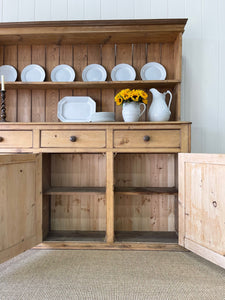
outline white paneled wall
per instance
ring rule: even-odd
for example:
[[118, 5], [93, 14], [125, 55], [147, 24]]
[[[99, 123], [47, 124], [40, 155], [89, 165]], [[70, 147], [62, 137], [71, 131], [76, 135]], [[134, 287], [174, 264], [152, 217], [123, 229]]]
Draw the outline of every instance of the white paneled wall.
[[0, 0], [0, 22], [67, 20], [101, 19], [168, 18], [189, 18], [183, 38], [183, 72], [182, 95], [182, 119], [192, 121], [192, 152], [225, 153], [225, 20], [224, 16], [225, 10], [225, 0], [178, 0]]

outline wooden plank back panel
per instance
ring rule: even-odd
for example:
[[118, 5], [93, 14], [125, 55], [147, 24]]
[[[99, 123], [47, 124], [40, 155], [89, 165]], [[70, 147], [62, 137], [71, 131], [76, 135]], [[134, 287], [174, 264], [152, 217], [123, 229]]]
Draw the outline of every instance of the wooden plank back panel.
[[[123, 63], [125, 63], [131, 65], [132, 65], [133, 45], [131, 44], [117, 44], [116, 47], [116, 65]], [[115, 117], [116, 121], [123, 121], [122, 114], [122, 106], [120, 105], [121, 106], [116, 106]], [[117, 90], [116, 93], [120, 91], [121, 90]]]
[[78, 194], [75, 196], [52, 196], [51, 203], [51, 230], [74, 230], [95, 231], [99, 231], [106, 230], [106, 205], [105, 196], [101, 194], [87, 195]]
[[[106, 204], [105, 195], [101, 194], [86, 195], [80, 194], [76, 194], [76, 196], [53, 196], [51, 202], [51, 230], [106, 230]], [[106, 160], [105, 155], [101, 154], [51, 154], [51, 186], [65, 186], [88, 187], [92, 186], [99, 187], [105, 187], [106, 183]]]
[[[17, 90], [7, 90], [6, 93], [6, 109], [7, 121], [17, 121], [17, 111], [18, 109], [17, 104], [18, 106], [17, 97], [18, 93]], [[17, 63], [18, 65], [17, 58], [17, 47], [16, 45], [12, 45], [10, 46], [4, 46], [2, 50], [3, 52], [3, 64], [6, 65], [11, 65], [17, 69]]]
[[[53, 90], [47, 90], [46, 93], [46, 121], [49, 122], [56, 122], [58, 121], [57, 114], [57, 107], [59, 99], [59, 90], [55, 90], [51, 89]], [[60, 50], [58, 45], [50, 45], [46, 47], [46, 63], [45, 67], [46, 73], [46, 79], [47, 81], [51, 81], [51, 73], [52, 69], [60, 63]]]
[[[59, 49], [59, 63], [61, 64], [65, 64], [70, 66], [73, 67], [73, 46], [71, 45], [61, 45]], [[71, 89], [64, 89], [59, 91], [59, 100], [63, 98], [64, 97], [68, 96], [72, 96], [73, 94], [73, 90]], [[76, 77], [76, 72], [75, 75]]]
[[51, 72], [54, 67], [58, 65], [59, 65], [60, 61], [60, 49], [58, 45], [48, 45], [46, 48], [46, 64], [45, 62], [46, 79], [47, 81], [51, 81]]
[[58, 122], [57, 113], [57, 107], [59, 99], [59, 91], [57, 90], [51, 89], [46, 91], [46, 122]]
[[100, 187], [105, 187], [106, 183], [106, 160], [104, 154], [52, 154], [51, 159], [51, 186], [66, 186], [83, 187], [87, 186]]
[[118, 154], [115, 158], [115, 186], [122, 187], [127, 187], [131, 186], [136, 187], [175, 187], [175, 154], [144, 154], [138, 153], [136, 154]]
[[[46, 119], [45, 106], [46, 108], [45, 91], [41, 90], [33, 90], [31, 95], [32, 103], [32, 122], [45, 122]], [[32, 64], [37, 64], [44, 68], [45, 71], [45, 62], [46, 56], [45, 58], [46, 51], [46, 47], [43, 45], [33, 45], [32, 48]]]
[[[176, 195], [148, 195], [144, 196], [140, 195], [116, 195], [115, 206], [115, 224], [116, 230], [133, 231], [131, 230], [156, 231], [175, 231], [175, 221], [177, 212], [176, 205]], [[115, 161], [115, 187], [122, 187], [175, 187], [175, 155], [171, 154], [139, 154], [117, 154]]]
[[166, 71], [167, 74], [166, 79], [174, 79], [174, 45], [171, 43], [163, 43], [161, 46], [161, 56], [160, 63], [165, 67]]
[[[145, 44], [134, 44], [133, 47], [133, 56], [132, 54], [133, 67], [135, 68], [136, 74], [136, 78], [137, 80], [141, 80], [141, 74], [140, 76], [141, 70], [141, 69], [147, 62], [147, 45]], [[144, 121], [147, 120], [147, 115], [148, 111], [147, 108], [145, 112], [139, 119], [140, 121]], [[147, 89], [143, 90], [147, 93], [148, 93], [148, 90]]]
[[82, 81], [82, 72], [84, 68], [88, 65], [88, 52], [87, 45], [82, 44], [80, 45], [74, 45], [73, 48], [73, 64], [76, 74], [76, 81]]
[[[25, 90], [18, 90], [18, 121], [21, 122], [31, 122], [31, 118], [32, 114], [31, 109], [31, 90]], [[18, 45], [18, 74], [21, 81], [21, 73], [24, 68], [28, 65], [32, 63], [32, 50], [31, 45]]]
[[[112, 81], [111, 78], [111, 72], [115, 65], [115, 45], [113, 44], [104, 44], [106, 45], [102, 45], [102, 64], [105, 69], [106, 69], [107, 75], [107, 81]], [[115, 112], [115, 104], [114, 100], [115, 92], [113, 89], [106, 89], [102, 90], [102, 109], [100, 109], [104, 112]]]
[[[78, 81], [82, 81], [82, 73], [83, 69], [87, 66], [88, 62], [88, 58], [87, 45], [82, 44], [80, 45], [74, 45], [73, 48], [73, 65], [75, 70], [76, 76], [75, 80]], [[86, 90], [88, 89], [74, 89], [73, 91], [73, 95], [76, 96], [87, 96], [88, 91]]]
[[165, 195], [137, 196], [116, 195], [115, 200], [115, 230], [118, 231], [175, 231], [175, 207], [176, 203], [175, 199], [176, 195]]
[[[102, 64], [101, 52], [102, 48], [101, 45], [97, 44], [98, 45], [87, 45], [87, 61], [88, 65], [93, 64]], [[89, 89], [87, 95], [91, 97], [96, 103], [96, 110], [97, 112], [101, 111], [102, 104], [101, 101], [101, 90], [99, 89]]]

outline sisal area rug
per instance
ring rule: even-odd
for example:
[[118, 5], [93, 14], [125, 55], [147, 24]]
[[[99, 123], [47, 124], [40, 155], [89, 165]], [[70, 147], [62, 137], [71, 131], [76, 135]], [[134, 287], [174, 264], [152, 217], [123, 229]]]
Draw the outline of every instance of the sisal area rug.
[[121, 300], [145, 300], [150, 299], [159, 300], [183, 300], [187, 299], [200, 300], [225, 300], [225, 270], [206, 261], [191, 253], [187, 252], [145, 251], [76, 250], [30, 250], [0, 265], [0, 300], [43, 300], [50, 299], [58, 300], [77, 299], [112, 300], [116, 299]]

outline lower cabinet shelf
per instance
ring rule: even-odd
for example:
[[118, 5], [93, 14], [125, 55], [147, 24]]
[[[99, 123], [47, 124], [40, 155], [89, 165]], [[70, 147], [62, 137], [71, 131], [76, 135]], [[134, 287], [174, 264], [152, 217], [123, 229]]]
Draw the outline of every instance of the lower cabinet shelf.
[[146, 231], [116, 231], [115, 234], [115, 241], [118, 242], [134, 242], [139, 243], [137, 242], [146, 243], [175, 243], [175, 245], [178, 241], [178, 238], [176, 232], [166, 232]]
[[48, 189], [42, 194], [47, 195], [72, 195], [78, 193], [88, 194], [91, 193], [101, 194], [105, 194], [106, 190], [106, 188], [104, 187], [52, 187]]
[[[143, 243], [173, 243], [177, 244], [178, 240], [176, 232], [165, 232], [143, 231], [144, 232], [138, 231], [121, 231], [115, 232], [115, 244], [116, 242]], [[50, 231], [47, 236], [45, 240], [48, 241], [64, 241], [84, 242], [88, 241], [93, 242], [105, 242], [105, 231], [69, 231], [59, 230], [57, 231]]]
[[46, 241], [67, 241], [84, 242], [88, 241], [93, 242], [104, 242], [105, 238], [105, 232], [103, 231], [71, 231], [73, 230], [67, 231], [63, 230], [59, 230], [57, 231], [50, 231], [47, 236], [46, 239]]
[[164, 251], [186, 251], [183, 247], [179, 246], [177, 242], [177, 236], [176, 232], [154, 232], [150, 231], [146, 232], [126, 232], [128, 231], [115, 232], [115, 241], [112, 243], [107, 243], [105, 239], [105, 232], [103, 231], [59, 231], [51, 231], [43, 242], [34, 248], [39, 249], [90, 249], [127, 250], [135, 250], [139, 251], [143, 250], [149, 250], [153, 251], [157, 250]]

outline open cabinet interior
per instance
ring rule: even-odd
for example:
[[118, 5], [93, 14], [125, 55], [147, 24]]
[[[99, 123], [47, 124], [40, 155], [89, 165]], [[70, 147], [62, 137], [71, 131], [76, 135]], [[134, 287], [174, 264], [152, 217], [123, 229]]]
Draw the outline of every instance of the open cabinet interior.
[[[114, 220], [115, 242], [148, 242], [177, 243], [177, 185], [176, 181], [177, 167], [177, 154], [132, 153], [114, 153], [114, 189]], [[56, 153], [54, 154], [43, 154], [43, 239], [47, 241], [93, 241], [104, 242], [106, 234], [106, 153]]]
[[134, 153], [126, 154], [117, 154], [115, 158], [115, 237], [116, 241], [159, 242], [177, 242], [177, 204], [176, 167], [177, 155], [173, 154], [166, 154]]
[[75, 154], [65, 153], [63, 154], [43, 154], [43, 161], [43, 239], [48, 241], [52, 240], [65, 241], [75, 240], [86, 241], [104, 241], [106, 228], [106, 162], [105, 155], [101, 153], [99, 154], [95, 153], [89, 154], [81, 153]]

